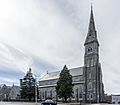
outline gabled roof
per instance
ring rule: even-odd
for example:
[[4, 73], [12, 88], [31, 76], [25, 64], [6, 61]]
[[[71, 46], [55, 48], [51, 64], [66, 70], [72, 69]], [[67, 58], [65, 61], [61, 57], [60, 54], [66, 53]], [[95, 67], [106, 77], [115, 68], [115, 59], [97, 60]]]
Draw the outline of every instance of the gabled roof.
[[2, 88], [2, 87], [7, 85], [3, 84], [0, 84], [0, 88]]
[[11, 88], [10, 94], [13, 90], [14, 91], [18, 94], [20, 93], [20, 86], [16, 86], [14, 84]]
[[[55, 72], [47, 73], [47, 74], [43, 76], [43, 78], [39, 81], [42, 81], [54, 79], [58, 79], [61, 71], [57, 71]], [[70, 70], [70, 74], [73, 76], [83, 75], [83, 67], [80, 67], [76, 68], [68, 69]]]

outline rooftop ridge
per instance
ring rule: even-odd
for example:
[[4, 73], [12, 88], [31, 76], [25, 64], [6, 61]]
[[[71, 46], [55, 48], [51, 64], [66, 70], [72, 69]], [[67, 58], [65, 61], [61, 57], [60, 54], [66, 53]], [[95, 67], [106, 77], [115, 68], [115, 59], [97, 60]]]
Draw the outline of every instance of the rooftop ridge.
[[[56, 71], [48, 72], [47, 74], [55, 73], [60, 72], [62, 70], [58, 70]], [[83, 68], [83, 66], [79, 66], [81, 67], [74, 67], [67, 70], [71, 70], [79, 68]], [[46, 74], [45, 74], [45, 75], [46, 75]]]

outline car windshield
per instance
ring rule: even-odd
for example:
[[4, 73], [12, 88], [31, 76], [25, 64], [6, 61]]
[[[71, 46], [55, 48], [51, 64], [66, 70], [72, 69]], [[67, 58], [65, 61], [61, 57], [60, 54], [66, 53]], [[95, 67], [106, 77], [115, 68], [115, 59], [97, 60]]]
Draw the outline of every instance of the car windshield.
[[44, 101], [48, 103], [48, 102], [51, 103], [55, 103], [52, 101], [54, 100], [48, 99]]

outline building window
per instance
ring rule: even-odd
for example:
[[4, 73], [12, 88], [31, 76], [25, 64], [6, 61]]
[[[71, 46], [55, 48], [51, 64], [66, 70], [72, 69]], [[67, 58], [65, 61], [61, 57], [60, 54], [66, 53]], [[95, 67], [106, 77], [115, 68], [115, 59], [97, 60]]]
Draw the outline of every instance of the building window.
[[44, 100], [44, 91], [42, 95], [43, 97]]
[[91, 73], [89, 73], [89, 79], [91, 79]]
[[41, 92], [39, 92], [39, 93], [40, 101], [42, 97], [41, 96]]
[[72, 97], [73, 98], [75, 98], [75, 90], [73, 90]]
[[79, 98], [82, 98], [83, 92], [83, 85], [80, 85], [80, 89]]
[[87, 60], [87, 67], [91, 66], [90, 65], [90, 60]]
[[88, 52], [92, 52], [93, 49], [90, 47], [88, 48]]
[[47, 97], [47, 91], [45, 91], [45, 100]]
[[91, 98], [93, 98], [92, 94], [91, 93]]
[[78, 87], [76, 90], [76, 101], [78, 101], [79, 96], [77, 95], [79, 95], [78, 91]]
[[83, 90], [83, 85], [80, 85], [80, 91], [82, 94]]
[[87, 96], [87, 97], [90, 101], [93, 97], [93, 94], [91, 93], [90, 92]]
[[93, 88], [93, 92], [95, 93], [95, 88]]
[[88, 91], [92, 91], [92, 82], [89, 82], [88, 85]]
[[89, 93], [87, 96], [88, 100], [89, 98]]
[[52, 99], [52, 89], [50, 92], [50, 96]]
[[82, 98], [82, 93], [80, 93], [79, 98]]
[[94, 64], [94, 62], [92, 58], [91, 60], [91, 66], [95, 65]]

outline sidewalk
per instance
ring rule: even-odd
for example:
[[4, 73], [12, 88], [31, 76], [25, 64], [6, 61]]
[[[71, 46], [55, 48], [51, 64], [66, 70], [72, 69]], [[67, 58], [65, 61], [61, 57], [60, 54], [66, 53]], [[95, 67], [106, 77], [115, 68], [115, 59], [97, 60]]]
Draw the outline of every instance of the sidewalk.
[[59, 103], [56, 105], [80, 105], [80, 103]]

